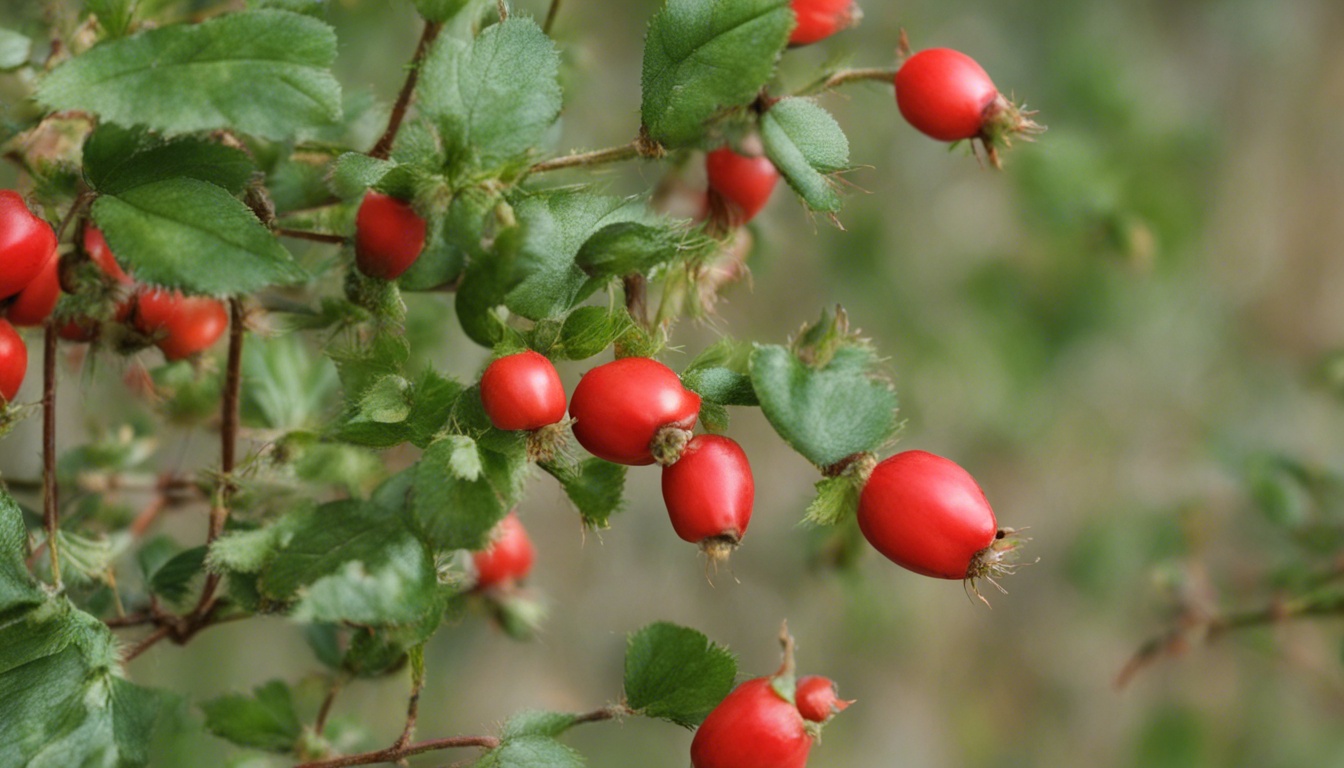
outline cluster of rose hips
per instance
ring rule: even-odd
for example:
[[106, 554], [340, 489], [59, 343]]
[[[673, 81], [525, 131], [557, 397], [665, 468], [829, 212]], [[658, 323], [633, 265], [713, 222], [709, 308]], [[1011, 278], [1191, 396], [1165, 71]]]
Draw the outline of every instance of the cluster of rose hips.
[[[735, 441], [719, 435], [692, 435], [701, 404], [700, 396], [684, 387], [676, 373], [661, 363], [647, 357], [626, 357], [598, 366], [585, 373], [574, 390], [568, 408], [573, 436], [588, 452], [601, 459], [630, 466], [663, 465], [662, 492], [674, 530], [683, 539], [697, 544], [712, 557], [724, 557], [739, 543], [749, 524], [754, 498], [754, 482], [745, 453]], [[538, 434], [564, 426], [567, 396], [552, 362], [541, 354], [530, 350], [498, 358], [486, 368], [479, 385], [483, 407], [492, 424], [498, 429]], [[514, 560], [530, 563], [530, 556]], [[502, 537], [518, 537], [506, 531]]]
[[[27, 370], [27, 348], [13, 326], [40, 327], [52, 317], [62, 290], [62, 264], [56, 234], [49, 224], [34, 214], [19, 194], [10, 190], [0, 190], [0, 304], [5, 318], [0, 319], [0, 393], [7, 402], [15, 397]], [[183, 296], [180, 292], [138, 285], [117, 262], [101, 232], [91, 224], [84, 226], [81, 239], [82, 256], [98, 266], [103, 277], [120, 296], [114, 318], [116, 322], [129, 324], [137, 333], [157, 346], [169, 361], [188, 358], [211, 347], [227, 329], [230, 318], [223, 304], [215, 299]], [[91, 318], [68, 318], [57, 327], [61, 338], [82, 343], [95, 339], [99, 332], [99, 323]]]

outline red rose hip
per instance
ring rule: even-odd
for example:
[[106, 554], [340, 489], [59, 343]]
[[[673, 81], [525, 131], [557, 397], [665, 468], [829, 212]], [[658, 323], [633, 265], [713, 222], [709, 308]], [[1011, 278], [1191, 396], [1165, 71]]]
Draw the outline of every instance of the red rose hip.
[[14, 325], [31, 327], [43, 324], [53, 311], [60, 295], [59, 272], [59, 254], [53, 250], [43, 268], [32, 282], [15, 296], [5, 313], [8, 320]]
[[817, 42], [853, 25], [857, 16], [857, 7], [852, 0], [792, 0], [792, 6], [797, 22], [789, 40], [790, 45], [805, 45]]
[[225, 333], [229, 324], [229, 313], [221, 301], [204, 297], [184, 297], [180, 292], [157, 289], [143, 290], [137, 295], [134, 322], [136, 328], [142, 333], [152, 338], [167, 360], [173, 361], [186, 358], [208, 349]]
[[691, 760], [694, 768], [804, 768], [813, 742], [799, 710], [775, 691], [771, 679], [762, 677], [744, 682], [731, 692], [707, 717], [695, 733], [691, 748]]
[[100, 267], [102, 271], [116, 282], [125, 285], [131, 284], [133, 280], [117, 261], [102, 232], [97, 227], [90, 225], [84, 229], [82, 240], [83, 249], [90, 259]]
[[575, 422], [572, 428], [576, 439], [590, 453], [605, 460], [628, 465], [647, 465], [655, 462], [653, 443], [665, 426], [689, 431], [696, 423], [700, 406], [700, 396], [684, 388], [676, 373], [654, 359], [629, 356], [598, 366], [585, 374], [573, 391], [569, 411]]
[[0, 394], [7, 403], [13, 401], [22, 384], [26, 373], [28, 358], [27, 349], [21, 337], [8, 321], [0, 319]]
[[56, 236], [50, 225], [33, 214], [19, 194], [11, 190], [0, 190], [0, 299], [17, 294], [37, 278], [57, 244]]
[[1008, 146], [1013, 135], [1037, 133], [1044, 129], [1029, 119], [1030, 115], [1001, 95], [984, 69], [971, 57], [952, 49], [934, 48], [918, 52], [905, 61], [895, 76], [896, 100], [902, 116], [919, 131], [940, 141], [980, 140], [992, 163], [998, 167], [997, 146]]
[[[779, 173], [769, 159], [763, 156], [754, 157], [738, 154], [726, 145], [706, 154], [706, 169], [711, 196], [709, 206], [712, 210], [717, 207], [726, 208], [731, 225], [745, 224], [756, 216], [766, 205], [779, 178]], [[717, 195], [718, 206], [713, 199]]]
[[499, 358], [489, 365], [482, 376], [480, 387], [482, 404], [492, 424], [500, 430], [535, 430], [558, 422], [565, 417], [566, 395], [556, 369], [548, 358], [532, 350]]
[[730, 438], [716, 435], [697, 435], [688, 442], [677, 461], [663, 469], [662, 494], [674, 529], [682, 540], [698, 544], [713, 558], [720, 559], [737, 546], [746, 531], [751, 516], [754, 499], [754, 481], [746, 455], [738, 444]]
[[938, 578], [973, 580], [1010, 570], [1001, 563], [1002, 557], [1016, 546], [1014, 540], [1001, 539], [994, 514], [978, 484], [965, 470], [952, 461], [924, 451], [913, 450], [897, 454], [877, 464], [862, 490], [857, 518], [862, 532], [871, 545], [893, 562], [917, 573]]
[[415, 261], [423, 249], [426, 240], [427, 224], [407, 202], [370, 190], [366, 195], [357, 213], [355, 238], [356, 264], [361, 272], [371, 277], [394, 280], [406, 271]]
[[824, 723], [836, 714], [844, 710], [854, 702], [839, 699], [834, 682], [826, 677], [810, 675], [798, 678], [795, 696], [795, 701], [799, 712], [805, 720], [817, 723]]
[[476, 589], [483, 590], [523, 580], [529, 573], [535, 558], [535, 550], [525, 529], [515, 513], [511, 512], [498, 524], [486, 549], [472, 554], [477, 573]]

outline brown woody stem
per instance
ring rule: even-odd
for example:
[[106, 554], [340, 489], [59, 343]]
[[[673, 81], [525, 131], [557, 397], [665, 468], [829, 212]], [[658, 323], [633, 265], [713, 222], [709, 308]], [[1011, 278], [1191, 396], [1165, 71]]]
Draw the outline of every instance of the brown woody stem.
[[56, 372], [57, 334], [54, 322], [49, 318], [44, 325], [43, 392], [42, 406], [43, 410], [43, 520], [47, 538], [53, 580], [57, 589], [61, 587], [60, 567], [56, 537], [59, 526], [59, 518], [56, 475]]
[[371, 157], [384, 160], [388, 158], [410, 103], [423, 61], [431, 45], [442, 30], [442, 23], [427, 21], [412, 59], [408, 67], [408, 73], [394, 106], [385, 130], [369, 153]]

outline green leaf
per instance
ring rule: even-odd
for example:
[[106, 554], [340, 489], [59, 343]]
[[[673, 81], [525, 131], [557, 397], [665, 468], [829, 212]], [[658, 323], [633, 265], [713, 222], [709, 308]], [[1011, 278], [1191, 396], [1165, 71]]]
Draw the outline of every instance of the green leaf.
[[801, 98], [785, 98], [770, 108], [761, 119], [761, 135], [768, 157], [788, 183], [812, 210], [833, 213], [841, 208], [841, 198], [828, 175], [846, 169], [849, 162], [849, 148], [847, 138], [838, 124], [830, 114], [810, 100]]
[[302, 620], [372, 625], [405, 624], [418, 621], [435, 606], [437, 575], [431, 555], [406, 525], [400, 514], [365, 501], [345, 500], [291, 513], [277, 523], [280, 546], [262, 569], [259, 583], [263, 594], [280, 601], [298, 600], [292, 615]]
[[818, 467], [825, 468], [855, 453], [876, 451], [898, 432], [897, 396], [874, 349], [865, 341], [849, 334], [843, 313], [824, 316], [821, 322], [805, 330], [792, 350], [774, 345], [759, 345], [750, 357], [751, 379], [763, 412], [778, 434], [792, 447]]
[[326, 353], [335, 363], [347, 400], [354, 401], [377, 380], [387, 375], [401, 373], [410, 355], [410, 346], [402, 334], [381, 333], [364, 343], [350, 343], [333, 345], [327, 348]]
[[807, 508], [804, 520], [810, 524], [827, 526], [835, 524], [857, 512], [863, 482], [854, 476], [844, 475], [836, 477], [822, 479], [815, 484], [817, 495]]
[[205, 715], [205, 727], [213, 734], [236, 744], [279, 753], [291, 753], [302, 733], [302, 724], [296, 712], [292, 695], [288, 686], [281, 681], [274, 680], [254, 689], [253, 695], [235, 694], [222, 696], [203, 703], [201, 707]]
[[346, 199], [358, 197], [381, 180], [396, 164], [389, 161], [375, 158], [359, 152], [347, 152], [338, 157], [331, 166], [328, 185], [332, 192], [339, 197]]
[[203, 572], [207, 551], [206, 546], [200, 546], [178, 553], [153, 572], [149, 579], [150, 591], [172, 603], [178, 603], [190, 596], [190, 586], [193, 579]]
[[560, 113], [561, 91], [558, 79], [559, 57], [552, 40], [530, 19], [516, 16], [487, 28], [470, 42], [448, 36], [440, 39], [424, 63], [418, 87], [420, 110], [438, 123], [450, 166], [457, 170], [476, 169], [486, 178], [511, 169], [521, 168]]
[[454, 441], [446, 440], [431, 444], [414, 470], [411, 506], [414, 516], [432, 547], [441, 550], [463, 549], [478, 550], [485, 546], [490, 532], [509, 510], [487, 476], [483, 475], [474, 480], [460, 478], [454, 468], [454, 460], [461, 447]]
[[[455, 404], [464, 391], [460, 384], [442, 376], [432, 369], [427, 369], [408, 390], [401, 389], [404, 379], [393, 374], [376, 381], [364, 390], [364, 394], [352, 413], [348, 413], [333, 432], [338, 439], [369, 447], [384, 448], [410, 442], [422, 447], [428, 444], [447, 422]], [[373, 412], [366, 412], [365, 408], [372, 408]]]
[[751, 103], [773, 74], [777, 60], [795, 22], [789, 0], [735, 0], [720, 2], [701, 0], [669, 0], [651, 22], [644, 46], [641, 117], [650, 137], [670, 148], [692, 146], [703, 137], [707, 123], [719, 113]]
[[594, 233], [582, 246], [575, 258], [575, 263], [595, 280], [603, 280], [634, 273], [646, 273], [690, 252], [684, 223], [669, 219], [653, 224], [634, 221], [611, 224]]
[[598, 288], [602, 283], [590, 280], [588, 275], [574, 260], [587, 241], [604, 228], [619, 223], [656, 221], [657, 217], [650, 213], [643, 201], [595, 194], [581, 189], [570, 188], [543, 192], [523, 197], [514, 203], [514, 212], [523, 232], [514, 269], [519, 282], [507, 293], [506, 304], [511, 311], [529, 319], [536, 320], [563, 315]]
[[627, 467], [593, 457], [577, 463], [562, 459], [540, 463], [541, 468], [557, 479], [562, 485], [567, 496], [579, 511], [586, 526], [595, 529], [610, 528], [609, 516], [620, 511]]
[[515, 714], [506, 721], [501, 734], [505, 740], [526, 736], [540, 736], [553, 738], [561, 734], [577, 723], [577, 717], [573, 714], [557, 712], [527, 710]]
[[133, 17], [136, 0], [86, 0], [85, 7], [92, 15], [96, 16], [99, 24], [108, 36], [114, 38], [123, 37], [127, 32]]
[[358, 405], [359, 414], [363, 419], [382, 424], [394, 424], [404, 422], [409, 415], [412, 407], [410, 395], [412, 384], [401, 376], [393, 374], [380, 379], [364, 392]]
[[451, 473], [461, 480], [474, 481], [481, 477], [484, 471], [480, 452], [475, 441], [470, 437], [463, 435], [449, 435], [443, 439], [447, 456], [448, 466]]
[[469, 5], [473, 0], [413, 0], [418, 13], [427, 21], [446, 22], [450, 20]]
[[736, 673], [736, 660], [728, 650], [712, 643], [699, 631], [659, 621], [644, 628], [629, 637], [625, 663], [625, 692], [628, 705], [648, 716], [667, 720], [689, 728], [697, 724], [731, 691]]
[[285, 249], [246, 206], [219, 186], [195, 179], [178, 178], [144, 184], [115, 195], [100, 196], [92, 207], [93, 217], [120, 261], [125, 262], [138, 280], [191, 293], [221, 296], [249, 293], [270, 285], [295, 283], [307, 277]]
[[405, 291], [428, 291], [452, 284], [460, 278], [468, 260], [481, 253], [487, 219], [498, 199], [497, 194], [478, 188], [472, 188], [455, 195], [445, 216], [431, 218], [429, 231], [424, 249], [414, 263], [396, 282]]
[[217, 185], [235, 194], [241, 191], [254, 171], [254, 164], [242, 150], [188, 136], [165, 142], [138, 129], [129, 129], [113, 124], [104, 124], [99, 126], [85, 143], [83, 154], [85, 173], [91, 185], [100, 193], [116, 195], [147, 183], [181, 177], [193, 178]]
[[683, 386], [699, 394], [705, 399], [721, 405], [754, 406], [759, 404], [750, 376], [724, 367], [707, 367], [687, 371], [682, 375]]
[[300, 129], [328, 124], [338, 119], [341, 111], [340, 87], [329, 70], [336, 54], [336, 38], [331, 26], [310, 17], [275, 9], [219, 15], [198, 24], [181, 24], [146, 30], [125, 39], [106, 41], [57, 67], [39, 86], [36, 98], [51, 109], [92, 111], [106, 121], [126, 125], [143, 125], [168, 135], [226, 128], [270, 139], [287, 139]]
[[473, 768], [581, 768], [585, 764], [581, 754], [553, 739], [537, 735], [526, 735], [507, 740], [499, 747], [485, 754], [473, 764]]
[[31, 54], [32, 42], [29, 38], [17, 32], [0, 27], [0, 71], [16, 69], [28, 63]]
[[115, 768], [134, 768], [148, 763], [148, 746], [161, 702], [160, 694], [122, 680], [117, 644], [105, 624], [74, 607], [63, 595], [51, 596], [34, 583], [24, 564], [27, 546], [21, 511], [9, 495], [0, 490], [0, 736], [0, 765], [54, 768], [58, 766], [109, 766]]
[[613, 345], [615, 341], [633, 327], [633, 321], [624, 307], [609, 309], [605, 307], [587, 306], [576, 309], [566, 317], [559, 331], [558, 345], [551, 350], [551, 354], [570, 360], [582, 360], [601, 353]]

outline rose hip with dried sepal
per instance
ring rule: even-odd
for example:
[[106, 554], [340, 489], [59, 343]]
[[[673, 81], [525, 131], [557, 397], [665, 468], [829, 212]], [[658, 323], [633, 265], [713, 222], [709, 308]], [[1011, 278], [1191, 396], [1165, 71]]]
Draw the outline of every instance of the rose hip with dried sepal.
[[676, 373], [655, 359], [639, 357], [626, 357], [595, 367], [583, 375], [571, 396], [569, 412], [574, 421], [572, 430], [579, 443], [593, 455], [611, 462], [635, 466], [652, 464], [660, 460], [667, 464], [675, 459], [697, 420], [701, 401], [700, 396], [684, 387]]
[[686, 445], [677, 461], [663, 469], [662, 494], [674, 529], [682, 540], [698, 544], [712, 560], [723, 560], [740, 542], [750, 521], [754, 499], [754, 481], [747, 457], [739, 445], [728, 437], [704, 434], [693, 437]]

